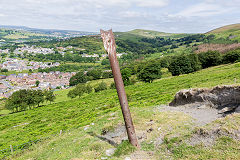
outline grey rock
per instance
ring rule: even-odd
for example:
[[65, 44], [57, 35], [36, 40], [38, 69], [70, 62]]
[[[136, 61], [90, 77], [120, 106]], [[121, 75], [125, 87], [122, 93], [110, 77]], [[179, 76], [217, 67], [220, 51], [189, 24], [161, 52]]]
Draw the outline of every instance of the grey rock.
[[114, 153], [116, 149], [117, 148], [111, 148], [107, 150], [106, 151], [106, 155], [108, 156], [112, 156]]
[[235, 110], [236, 113], [240, 113], [240, 106], [238, 106]]

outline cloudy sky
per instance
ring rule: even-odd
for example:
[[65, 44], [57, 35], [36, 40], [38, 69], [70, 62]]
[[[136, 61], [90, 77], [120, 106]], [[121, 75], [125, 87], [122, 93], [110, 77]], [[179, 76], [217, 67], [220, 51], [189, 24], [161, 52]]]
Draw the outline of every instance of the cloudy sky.
[[229, 24], [240, 23], [240, 0], [0, 0], [0, 25], [19, 25], [37, 28], [56, 29], [64, 29], [84, 31], [99, 31], [100, 28], [106, 29], [113, 28], [114, 31], [126, 31], [138, 28], [169, 32], [184, 33], [189, 33], [206, 32], [217, 27]]

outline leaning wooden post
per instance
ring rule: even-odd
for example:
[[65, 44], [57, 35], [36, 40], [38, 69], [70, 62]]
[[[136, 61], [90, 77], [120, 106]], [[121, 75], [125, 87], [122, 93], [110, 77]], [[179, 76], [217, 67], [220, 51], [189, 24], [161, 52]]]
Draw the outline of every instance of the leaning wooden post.
[[139, 149], [139, 146], [135, 132], [134, 127], [131, 116], [126, 95], [122, 78], [119, 65], [117, 58], [116, 51], [116, 46], [114, 36], [112, 30], [112, 29], [108, 31], [106, 31], [100, 30], [103, 41], [104, 47], [108, 54], [111, 67], [114, 78], [115, 84], [117, 90], [118, 96], [120, 103], [123, 116], [125, 123], [126, 128], [129, 140], [132, 145], [138, 147]]

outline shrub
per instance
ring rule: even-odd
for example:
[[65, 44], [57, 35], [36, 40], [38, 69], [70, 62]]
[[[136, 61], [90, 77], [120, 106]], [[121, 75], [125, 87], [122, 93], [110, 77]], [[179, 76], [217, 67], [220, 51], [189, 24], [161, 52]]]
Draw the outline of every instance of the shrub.
[[209, 52], [204, 52], [199, 54], [199, 59], [202, 65], [202, 68], [205, 68], [218, 65], [221, 64], [222, 58], [221, 54], [217, 51], [207, 51]]
[[154, 79], [158, 79], [161, 78], [162, 73], [161, 72], [161, 68], [159, 64], [157, 63], [149, 63], [144, 66], [144, 67], [137, 76], [139, 80], [150, 83], [153, 82]]
[[99, 92], [103, 90], [106, 90], [107, 88], [107, 84], [105, 82], [101, 82], [95, 89], [95, 92]]

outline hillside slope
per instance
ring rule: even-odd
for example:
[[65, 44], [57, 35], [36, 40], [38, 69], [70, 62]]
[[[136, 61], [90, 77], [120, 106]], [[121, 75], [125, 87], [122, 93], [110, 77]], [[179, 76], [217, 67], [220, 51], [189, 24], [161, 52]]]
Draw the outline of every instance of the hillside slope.
[[221, 27], [218, 28], [210, 31], [206, 33], [217, 33], [229, 31], [233, 31], [240, 30], [240, 23], [238, 24], [233, 24]]
[[[92, 128], [92, 132], [99, 134], [111, 130], [123, 122], [121, 117], [120, 108], [115, 90], [108, 90], [98, 93], [93, 93], [77, 99], [45, 106], [31, 110], [0, 117], [0, 150], [2, 150], [1, 156], [5, 155], [9, 155], [9, 146], [12, 145], [16, 148], [16, 153], [20, 153], [20, 149], [26, 147], [22, 144], [29, 142], [38, 140], [40, 138], [44, 138], [42, 142], [25, 153], [13, 159], [26, 159], [30, 158], [45, 159], [70, 159], [84, 156], [88, 159], [101, 158], [105, 153], [105, 149], [112, 146], [102, 141], [99, 141], [97, 137], [93, 136], [87, 131], [83, 131], [85, 127]], [[163, 131], [167, 136], [163, 144], [157, 152], [156, 156], [161, 156], [161, 154], [175, 158], [183, 158], [197, 159], [196, 157], [202, 156], [203, 159], [213, 155], [220, 159], [226, 157], [233, 159], [240, 156], [236, 150], [236, 146], [240, 146], [240, 143], [228, 137], [227, 146], [221, 143], [227, 139], [220, 139], [216, 146], [207, 152], [205, 148], [200, 146], [193, 147], [189, 146], [178, 146], [184, 148], [180, 148], [174, 143], [180, 143], [182, 138], [187, 137], [193, 133], [194, 126], [192, 126], [191, 117], [182, 114], [168, 113], [155, 114], [154, 107], [150, 107], [170, 102], [173, 98], [176, 92], [185, 88], [208, 87], [224, 84], [233, 84], [236, 78], [235, 82], [240, 83], [240, 63], [218, 66], [190, 74], [176, 77], [170, 77], [155, 81], [154, 83], [141, 83], [131, 86], [126, 87], [126, 90], [136, 126], [136, 130], [147, 129], [151, 127], [142, 125], [152, 120], [148, 117], [154, 118], [158, 122], [154, 128], [154, 132], [150, 135], [148, 139], [142, 142], [143, 151], [154, 151], [154, 145], [151, 141], [156, 139], [156, 136], [160, 134], [159, 130], [155, 127], [167, 127]], [[54, 134], [58, 134], [60, 130], [67, 132], [64, 137], [50, 136]], [[229, 149], [230, 145], [232, 152], [226, 152], [222, 153], [222, 150]], [[166, 147], [171, 151], [165, 154]], [[231, 121], [239, 122], [233, 117]], [[172, 136], [177, 136], [178, 138], [174, 140]], [[47, 136], [51, 140], [44, 140]], [[230, 128], [237, 124], [231, 124]], [[180, 135], [175, 135], [175, 133], [180, 133]]]
[[238, 24], [234, 24], [221, 27], [213, 30], [206, 33], [207, 35], [211, 35], [209, 34], [215, 35], [216, 42], [219, 43], [219, 42], [222, 43], [233, 43], [240, 42], [240, 23]]

